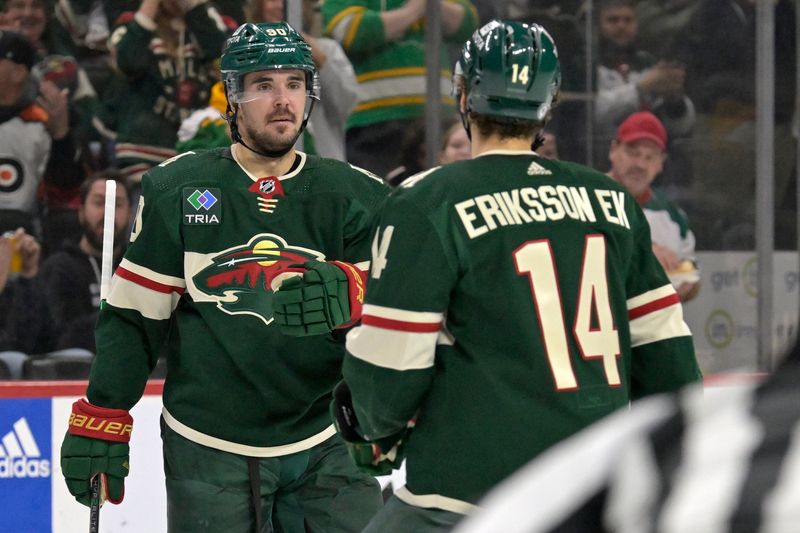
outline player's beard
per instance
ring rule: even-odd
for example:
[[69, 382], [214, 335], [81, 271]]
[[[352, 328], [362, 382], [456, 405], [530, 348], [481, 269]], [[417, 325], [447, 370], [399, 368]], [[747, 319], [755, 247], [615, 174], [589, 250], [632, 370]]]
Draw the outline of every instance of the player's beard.
[[[268, 153], [281, 152], [288, 151], [295, 143], [299, 135], [299, 127], [296, 126], [296, 117], [292, 114], [284, 114], [280, 116], [290, 119], [292, 122], [291, 128], [287, 124], [287, 132], [281, 135], [280, 138], [265, 132], [254, 127], [250, 124], [245, 124], [245, 131], [250, 140], [253, 148], [261, 152]], [[268, 120], [273, 120], [277, 117], [268, 117]], [[291, 129], [291, 133], [288, 132]]]
[[[103, 241], [103, 223], [94, 228], [87, 225], [83, 225], [83, 234], [91, 247], [99, 253], [102, 253]], [[114, 248], [117, 249], [122, 241], [125, 237], [125, 228], [121, 229], [123, 230], [115, 231], [114, 240]]]

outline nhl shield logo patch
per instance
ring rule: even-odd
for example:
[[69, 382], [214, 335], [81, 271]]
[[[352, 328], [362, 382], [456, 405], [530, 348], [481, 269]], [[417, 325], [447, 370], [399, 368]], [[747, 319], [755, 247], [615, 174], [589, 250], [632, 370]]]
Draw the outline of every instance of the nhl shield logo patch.
[[285, 195], [281, 180], [275, 176], [270, 176], [261, 178], [254, 182], [248, 189], [248, 191], [256, 193], [258, 196], [257, 202], [259, 211], [266, 213], [271, 213], [277, 208], [278, 198]]
[[183, 223], [186, 225], [216, 225], [221, 223], [221, 191], [217, 188], [198, 188], [188, 187], [183, 189]]

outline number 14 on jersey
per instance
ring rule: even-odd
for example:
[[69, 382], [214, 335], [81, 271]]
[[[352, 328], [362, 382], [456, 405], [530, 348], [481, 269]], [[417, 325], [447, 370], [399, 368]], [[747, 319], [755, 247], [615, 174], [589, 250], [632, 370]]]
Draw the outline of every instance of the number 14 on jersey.
[[[612, 387], [620, 386], [621, 382], [617, 360], [620, 354], [620, 344], [610, 302], [606, 268], [606, 243], [603, 235], [588, 235], [585, 242], [574, 323], [572, 331], [583, 358], [588, 360], [601, 359], [608, 384]], [[527, 242], [513, 252], [517, 273], [528, 277], [546, 354], [557, 390], [575, 390], [579, 387], [570, 356], [561, 295], [551, 243], [546, 239]], [[596, 325], [592, 326], [593, 311], [596, 317]]]

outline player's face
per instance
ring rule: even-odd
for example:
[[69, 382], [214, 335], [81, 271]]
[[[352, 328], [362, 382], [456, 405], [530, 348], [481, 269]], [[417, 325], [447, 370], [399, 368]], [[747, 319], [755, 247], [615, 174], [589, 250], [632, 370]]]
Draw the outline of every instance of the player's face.
[[658, 144], [650, 140], [642, 139], [631, 143], [613, 142], [609, 155], [612, 166], [610, 174], [617, 181], [626, 187], [637, 198], [644, 193], [662, 169], [665, 158], [665, 154]]
[[458, 125], [452, 131], [442, 152], [439, 163], [444, 164], [452, 162], [471, 158], [471, 144], [464, 128]]
[[243, 85], [247, 101], [240, 104], [237, 120], [240, 131], [245, 142], [262, 151], [280, 151], [293, 144], [301, 126], [306, 102], [306, 85], [304, 72], [300, 70], [266, 70], [246, 74]]
[[[79, 211], [79, 219], [83, 229], [84, 235], [92, 246], [99, 251], [102, 247], [105, 204], [105, 180], [95, 180], [92, 185], [82, 206]], [[126, 190], [118, 185], [116, 190], [115, 213], [115, 243], [119, 242], [128, 226], [130, 217], [130, 206]]]
[[623, 6], [604, 9], [599, 18], [599, 27], [601, 35], [618, 46], [622, 47], [627, 46], [633, 42], [636, 37], [638, 29], [638, 24], [635, 11], [631, 8]]

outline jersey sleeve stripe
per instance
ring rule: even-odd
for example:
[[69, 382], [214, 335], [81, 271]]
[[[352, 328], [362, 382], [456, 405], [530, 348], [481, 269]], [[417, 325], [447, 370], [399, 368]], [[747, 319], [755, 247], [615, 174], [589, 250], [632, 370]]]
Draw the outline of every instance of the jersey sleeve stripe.
[[650, 312], [630, 321], [631, 346], [635, 347], [667, 339], [692, 335], [684, 321], [681, 305], [669, 305], [669, 306]]
[[444, 319], [444, 313], [411, 311], [369, 304], [365, 304], [363, 308], [363, 315], [368, 315], [376, 317], [405, 322], [422, 323], [441, 323]]
[[424, 369], [431, 368], [434, 364], [435, 350], [439, 333], [435, 332], [425, 333], [400, 331], [364, 325], [353, 329], [347, 336], [346, 348], [352, 356], [370, 364], [381, 367], [400, 371]]
[[665, 284], [665, 285], [630, 298], [627, 301], [627, 308], [630, 310], [656, 300], [675, 293], [674, 287], [670, 284]]
[[362, 315], [362, 324], [384, 329], [417, 333], [429, 333], [438, 332], [442, 326], [442, 322], [432, 323], [418, 323], [402, 321], [367, 315]]
[[180, 293], [172, 290], [165, 292], [152, 289], [135, 281], [128, 280], [120, 276], [119, 267], [117, 273], [112, 280], [107, 302], [116, 308], [134, 310], [146, 318], [156, 320], [168, 320], [181, 297]]
[[680, 300], [677, 293], [672, 294], [647, 303], [634, 308], [629, 308], [628, 313], [628, 317], [631, 321], [653, 312], [657, 311], [676, 304], [680, 305]]
[[116, 271], [116, 275], [123, 279], [154, 291], [167, 294], [175, 292], [182, 295], [185, 290], [185, 287], [179, 287], [171, 285], [163, 284], [128, 270], [121, 266], [119, 266]]
[[186, 284], [184, 279], [180, 277], [165, 275], [142, 266], [125, 259], [123, 259], [120, 264], [119, 267], [143, 277], [164, 285], [180, 288], [184, 288]]

